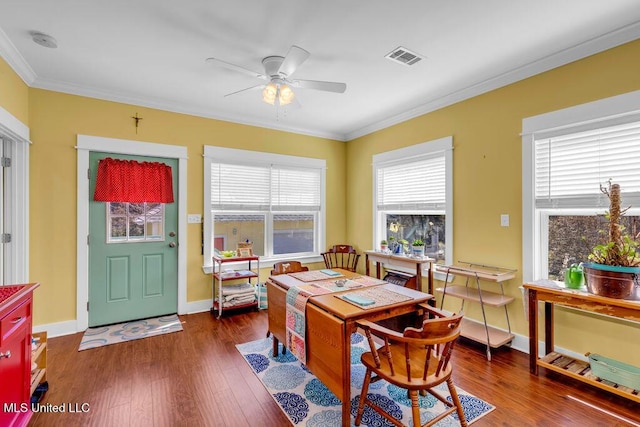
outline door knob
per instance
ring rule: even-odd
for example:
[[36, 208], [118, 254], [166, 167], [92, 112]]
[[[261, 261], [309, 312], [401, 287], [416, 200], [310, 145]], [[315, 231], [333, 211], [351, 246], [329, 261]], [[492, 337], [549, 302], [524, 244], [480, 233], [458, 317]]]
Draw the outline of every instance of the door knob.
[[175, 237], [176, 233], [173, 231], [172, 230], [169, 234], [170, 237]]
[[169, 245], [169, 247], [174, 248], [176, 247], [176, 243], [174, 242], [170, 242]]
[[10, 358], [11, 356], [11, 351], [8, 351], [5, 353], [0, 352], [0, 359], [5, 358]]

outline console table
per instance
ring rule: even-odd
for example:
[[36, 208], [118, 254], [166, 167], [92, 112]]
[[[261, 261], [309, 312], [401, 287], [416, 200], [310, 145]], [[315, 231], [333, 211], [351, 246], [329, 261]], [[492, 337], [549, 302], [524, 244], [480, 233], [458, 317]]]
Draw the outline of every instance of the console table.
[[[565, 288], [551, 283], [542, 282], [523, 284], [528, 294], [529, 347], [530, 361], [530, 373], [538, 375], [539, 366], [570, 377], [640, 403], [640, 395], [638, 391], [603, 380], [592, 374], [589, 363], [575, 359], [554, 351], [554, 305], [559, 305], [623, 319], [640, 323], [640, 301], [624, 300], [604, 297], [582, 291]], [[538, 351], [538, 301], [544, 302], [545, 352], [545, 356], [539, 358]]]
[[[387, 268], [405, 268], [415, 272], [417, 290], [425, 292], [434, 295], [433, 282], [432, 265], [436, 260], [428, 257], [416, 257], [391, 254], [370, 250], [372, 251], [365, 251], [365, 274], [370, 277], [370, 262], [374, 262], [376, 266], [376, 273], [375, 277], [381, 278], [381, 266], [383, 265]], [[427, 267], [428, 289], [424, 291], [422, 287], [422, 270]]]

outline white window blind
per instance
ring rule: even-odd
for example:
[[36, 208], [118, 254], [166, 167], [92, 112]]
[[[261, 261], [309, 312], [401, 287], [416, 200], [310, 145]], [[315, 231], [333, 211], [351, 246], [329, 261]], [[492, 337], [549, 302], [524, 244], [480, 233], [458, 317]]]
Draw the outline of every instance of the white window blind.
[[321, 174], [319, 169], [305, 169], [286, 167], [277, 167], [273, 166], [271, 170], [271, 192], [272, 206], [273, 210], [292, 210], [319, 211], [321, 204], [321, 197], [320, 193], [321, 183]]
[[621, 125], [611, 126], [593, 130], [535, 139], [535, 203], [537, 208], [573, 207], [598, 208], [608, 206], [608, 198], [600, 192], [600, 184], [606, 186], [609, 179], [621, 186], [624, 204], [637, 206], [640, 202], [640, 121]]
[[411, 159], [380, 165], [377, 171], [377, 196], [378, 210], [444, 210], [446, 198], [445, 156], [444, 151], [427, 156], [422, 156], [412, 161]]
[[310, 168], [296, 168], [277, 165], [252, 165], [217, 163], [211, 162], [211, 209], [218, 211], [224, 210], [241, 211], [266, 211], [270, 210], [285, 211], [319, 211], [321, 206], [321, 170]]

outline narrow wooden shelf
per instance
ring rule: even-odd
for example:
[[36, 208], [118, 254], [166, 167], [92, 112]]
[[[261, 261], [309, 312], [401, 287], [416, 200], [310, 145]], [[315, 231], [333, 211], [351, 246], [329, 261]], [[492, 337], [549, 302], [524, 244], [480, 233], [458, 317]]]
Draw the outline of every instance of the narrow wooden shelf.
[[469, 263], [463, 263], [469, 266], [464, 266], [452, 265], [448, 266], [444, 265], [437, 265], [435, 269], [437, 272], [445, 274], [456, 275], [464, 277], [476, 278], [492, 282], [501, 282], [515, 278], [515, 270], [498, 267]]
[[30, 390], [30, 394], [33, 395], [37, 387], [42, 381], [46, 373], [46, 369], [37, 369], [34, 371], [32, 371], [31, 375]]
[[[490, 326], [486, 326], [482, 324], [464, 319], [463, 318], [461, 334], [464, 337], [489, 346], [493, 348], [497, 348], [511, 342], [514, 338], [514, 334]], [[487, 333], [489, 336], [489, 341], [487, 341]]]
[[465, 286], [447, 286], [445, 292], [445, 288], [438, 288], [435, 290], [455, 297], [476, 302], [481, 302], [488, 306], [499, 307], [506, 305], [514, 301], [514, 297], [507, 296], [493, 292], [485, 291], [480, 292], [476, 289]]
[[573, 378], [599, 388], [640, 403], [640, 390], [636, 390], [605, 380], [599, 378], [591, 373], [590, 363], [573, 358], [557, 352], [552, 352], [537, 360], [537, 365], [553, 371]]
[[[437, 265], [435, 271], [446, 274], [443, 287], [436, 289], [442, 293], [441, 308], [443, 307], [445, 298], [448, 295], [462, 300], [461, 310], [465, 301], [472, 301], [480, 304], [483, 318], [483, 325], [472, 322], [464, 322], [461, 335], [468, 338], [486, 345], [487, 359], [491, 360], [491, 348], [496, 348], [512, 342], [514, 336], [511, 332], [511, 328], [507, 306], [516, 299], [505, 295], [503, 283], [515, 277], [516, 270], [482, 264], [458, 261], [461, 265]], [[484, 306], [495, 308], [503, 308], [508, 330], [503, 331], [488, 325]], [[465, 278], [465, 285], [448, 285], [451, 276], [459, 276]], [[483, 289], [480, 284], [481, 280], [487, 282], [500, 290], [492, 292]]]
[[31, 359], [32, 363], [37, 363], [37, 368], [31, 372], [30, 391], [30, 395], [33, 395], [38, 385], [46, 380], [47, 352], [47, 332], [32, 333], [32, 336], [39, 340], [36, 348], [32, 350]]

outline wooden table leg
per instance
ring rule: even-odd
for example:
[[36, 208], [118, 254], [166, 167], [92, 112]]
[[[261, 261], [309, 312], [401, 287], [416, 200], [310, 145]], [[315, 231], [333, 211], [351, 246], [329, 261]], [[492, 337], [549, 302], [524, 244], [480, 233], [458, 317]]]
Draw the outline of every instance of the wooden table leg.
[[529, 353], [530, 373], [538, 376], [538, 367], [537, 363], [538, 357], [538, 324], [537, 326], [538, 318], [538, 313], [537, 306], [538, 302], [537, 297], [537, 293], [535, 290], [527, 289], [528, 297], [528, 311], [529, 333]]
[[350, 427], [351, 425], [350, 403], [351, 397], [351, 375], [350, 371], [351, 365], [351, 337], [354, 327], [351, 323], [345, 322], [342, 364], [343, 364], [342, 375], [342, 395], [341, 399], [342, 405], [342, 412], [341, 416], [342, 420], [341, 426], [345, 427]]
[[554, 351], [554, 314], [553, 303], [549, 302], [545, 302], [545, 354], [548, 354]]

